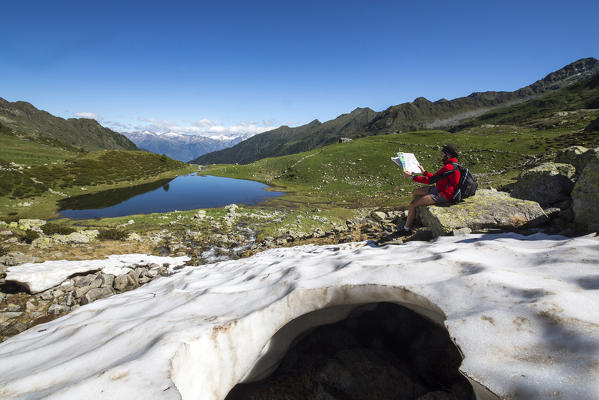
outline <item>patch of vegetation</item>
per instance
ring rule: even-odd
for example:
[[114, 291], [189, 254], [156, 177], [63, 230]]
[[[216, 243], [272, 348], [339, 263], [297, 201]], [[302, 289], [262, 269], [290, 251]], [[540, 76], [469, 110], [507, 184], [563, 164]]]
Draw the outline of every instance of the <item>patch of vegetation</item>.
[[37, 232], [30, 229], [26, 231], [25, 232], [21, 237], [21, 240], [25, 242], [26, 243], [30, 244], [36, 239], [40, 237], [40, 234]]
[[0, 196], [6, 196], [13, 199], [30, 197], [40, 195], [50, 189], [59, 190], [66, 188], [105, 184], [111, 184], [122, 181], [130, 181], [159, 175], [165, 172], [183, 168], [185, 163], [168, 158], [164, 159], [159, 155], [147, 152], [135, 151], [103, 151], [99, 152], [86, 153], [65, 161], [61, 164], [54, 164], [30, 166], [26, 167], [5, 161], [0, 159]]
[[0, 217], [0, 220], [7, 223], [16, 222], [17, 222], [22, 218], [17, 215], [7, 215], [9, 216], [4, 216]]
[[0, 246], [0, 257], [5, 255], [8, 254], [8, 249], [5, 248]]
[[62, 225], [54, 223], [49, 222], [44, 225], [41, 228], [45, 235], [51, 235], [56, 234], [67, 235], [71, 233], [76, 232], [76, 230], [69, 226]]
[[130, 234], [126, 231], [118, 228], [109, 228], [105, 229], [101, 229], [99, 232], [98, 239], [103, 240], [110, 240], [121, 241], [125, 240], [128, 236]]

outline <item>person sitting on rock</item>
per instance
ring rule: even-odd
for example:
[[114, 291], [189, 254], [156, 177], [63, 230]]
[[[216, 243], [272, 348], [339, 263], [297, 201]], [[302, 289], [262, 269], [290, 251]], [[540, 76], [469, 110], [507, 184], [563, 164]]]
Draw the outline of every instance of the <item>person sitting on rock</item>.
[[441, 158], [444, 165], [438, 172], [433, 175], [425, 170], [421, 165], [417, 165], [423, 174], [421, 176], [405, 171], [404, 175], [413, 179], [414, 182], [426, 184], [435, 184], [435, 186], [428, 186], [415, 189], [412, 193], [413, 199], [409, 205], [408, 214], [404, 227], [404, 234], [412, 234], [412, 224], [415, 217], [416, 208], [422, 206], [445, 203], [451, 199], [458, 185], [460, 178], [460, 174], [459, 170], [453, 171], [454, 167], [452, 163], [458, 163], [458, 151], [453, 145], [444, 145], [441, 151]]

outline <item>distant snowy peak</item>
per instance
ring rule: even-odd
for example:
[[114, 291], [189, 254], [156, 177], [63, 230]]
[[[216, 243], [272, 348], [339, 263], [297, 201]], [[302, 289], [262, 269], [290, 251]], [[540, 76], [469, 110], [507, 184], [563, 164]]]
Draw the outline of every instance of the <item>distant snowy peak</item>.
[[123, 134], [136, 144], [139, 148], [160, 154], [165, 154], [170, 157], [178, 160], [187, 162], [204, 154], [230, 147], [254, 135], [252, 134], [234, 135], [205, 136], [180, 133], [171, 131], [163, 133], [158, 133], [145, 130], [144, 131], [124, 132]]

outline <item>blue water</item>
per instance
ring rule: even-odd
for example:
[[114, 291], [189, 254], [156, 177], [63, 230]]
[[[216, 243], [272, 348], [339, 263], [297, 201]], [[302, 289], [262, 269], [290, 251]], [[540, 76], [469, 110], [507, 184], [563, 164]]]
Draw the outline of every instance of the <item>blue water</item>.
[[252, 205], [283, 194], [282, 192], [267, 191], [268, 186], [258, 182], [236, 179], [211, 176], [200, 176], [194, 174], [177, 177], [173, 180], [120, 189], [114, 189], [94, 194], [79, 196], [66, 199], [59, 203], [59, 212], [61, 216], [73, 219], [87, 219], [113, 217], [160, 212], [179, 211], [202, 208], [209, 208], [220, 207], [234, 203]]

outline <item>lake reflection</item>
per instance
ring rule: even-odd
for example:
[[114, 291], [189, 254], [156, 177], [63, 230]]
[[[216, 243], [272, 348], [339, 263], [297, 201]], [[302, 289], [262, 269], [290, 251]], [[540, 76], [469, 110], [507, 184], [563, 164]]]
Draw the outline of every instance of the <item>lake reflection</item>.
[[253, 181], [210, 176], [199, 176], [194, 174], [177, 177], [171, 180], [163, 180], [146, 184], [119, 189], [113, 189], [93, 194], [83, 195], [69, 198], [58, 201], [60, 216], [75, 219], [82, 219], [101, 218], [169, 211], [219, 207], [234, 203], [252, 205], [283, 194], [279, 192], [266, 191], [267, 185]]

